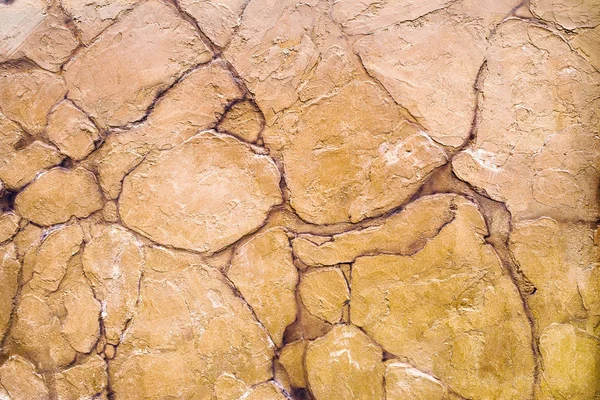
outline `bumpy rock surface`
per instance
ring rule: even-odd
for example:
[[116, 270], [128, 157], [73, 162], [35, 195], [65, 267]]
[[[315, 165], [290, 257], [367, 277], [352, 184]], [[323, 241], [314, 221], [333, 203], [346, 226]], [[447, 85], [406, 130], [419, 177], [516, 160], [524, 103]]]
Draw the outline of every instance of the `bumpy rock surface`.
[[0, 400], [167, 399], [232, 400], [492, 400], [590, 400], [600, 398], [600, 7], [597, 0], [0, 0]]
[[[202, 132], [172, 150], [161, 152], [154, 161], [147, 160], [126, 177], [119, 203], [119, 213], [125, 225], [159, 243], [202, 252], [214, 252], [220, 250], [260, 227], [271, 207], [280, 203], [279, 173], [274, 163], [265, 156], [254, 153], [250, 147], [229, 136], [208, 132]], [[183, 174], [175, 167], [181, 163], [185, 164], [187, 172]]]

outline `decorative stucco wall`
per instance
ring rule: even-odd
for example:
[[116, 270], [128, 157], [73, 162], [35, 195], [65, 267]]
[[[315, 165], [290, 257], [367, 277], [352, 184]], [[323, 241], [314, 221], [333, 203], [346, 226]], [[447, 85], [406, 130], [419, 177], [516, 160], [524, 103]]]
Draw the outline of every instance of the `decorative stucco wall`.
[[0, 399], [405, 400], [600, 399], [600, 72], [600, 0], [3, 0], [0, 11]]

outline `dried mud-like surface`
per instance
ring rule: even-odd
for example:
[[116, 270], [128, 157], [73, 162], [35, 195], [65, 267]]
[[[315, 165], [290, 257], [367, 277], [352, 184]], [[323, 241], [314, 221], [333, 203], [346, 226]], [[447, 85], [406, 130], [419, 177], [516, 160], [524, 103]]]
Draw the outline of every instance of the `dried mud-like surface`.
[[595, 0], [0, 0], [0, 400], [57, 399], [363, 400], [600, 399], [600, 4]]

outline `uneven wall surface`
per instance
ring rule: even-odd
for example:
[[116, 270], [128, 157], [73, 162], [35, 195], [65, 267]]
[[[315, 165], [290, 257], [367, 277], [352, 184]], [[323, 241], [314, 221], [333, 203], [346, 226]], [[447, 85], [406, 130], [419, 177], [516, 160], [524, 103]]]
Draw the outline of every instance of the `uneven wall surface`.
[[0, 2], [0, 400], [68, 399], [339, 400], [600, 399], [600, 0], [9, 0]]

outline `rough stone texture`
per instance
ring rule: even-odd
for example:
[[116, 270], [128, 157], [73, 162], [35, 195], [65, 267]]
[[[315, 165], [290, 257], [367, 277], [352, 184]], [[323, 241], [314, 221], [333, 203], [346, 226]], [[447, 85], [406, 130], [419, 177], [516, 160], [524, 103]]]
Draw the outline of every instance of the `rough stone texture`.
[[72, 169], [55, 168], [37, 177], [35, 181], [20, 192], [15, 201], [15, 208], [21, 216], [37, 224], [47, 226], [65, 222], [74, 216], [80, 218], [84, 217], [102, 208], [102, 196], [94, 175], [90, 172], [82, 168]]
[[144, 255], [140, 244], [133, 234], [117, 225], [107, 227], [99, 235], [87, 243], [83, 255], [83, 266], [85, 274], [94, 289], [97, 298], [101, 301], [102, 307], [101, 317], [107, 341], [112, 344], [118, 344], [127, 323], [132, 319], [138, 298], [139, 285], [144, 264]]
[[488, 71], [482, 89], [484, 94], [477, 137], [473, 145], [453, 159], [453, 168], [458, 177], [467, 181], [496, 200], [505, 202], [515, 219], [532, 219], [542, 216], [571, 220], [594, 220], [598, 214], [598, 160], [600, 149], [597, 108], [600, 100], [600, 74], [564, 42], [561, 37], [546, 28], [521, 21], [511, 20], [500, 26], [491, 44], [487, 66]]
[[49, 392], [43, 381], [41, 376], [37, 374], [33, 365], [24, 358], [14, 355], [0, 367], [0, 385], [5, 390], [8, 395], [8, 399], [30, 399], [41, 400], [49, 398]]
[[239, 24], [240, 18], [243, 11], [249, 0], [181, 0], [179, 3], [182, 9], [191, 15], [198, 24], [204, 34], [216, 45], [220, 47], [226, 46], [231, 40], [233, 36], [234, 30]]
[[0, 18], [2, 28], [0, 28], [0, 62], [3, 61], [27, 58], [46, 70], [59, 71], [63, 63], [66, 62], [78, 45], [74, 32], [68, 27], [68, 18], [56, 3], [48, 8], [50, 2], [39, 0], [20, 1], [18, 6], [4, 9]]
[[[266, 332], [254, 319], [250, 309], [235, 293], [218, 271], [206, 266], [189, 265], [182, 269], [173, 269], [163, 272], [169, 265], [155, 264], [147, 260], [146, 271], [141, 286], [140, 300], [137, 313], [125, 334], [109, 371], [112, 388], [118, 398], [164, 398], [168, 397], [210, 399], [214, 398], [214, 387], [219, 376], [230, 373], [249, 386], [271, 379], [271, 359], [274, 353]], [[157, 308], [162, 308], [163, 312], [156, 313]]]
[[[100, 35], [99, 39], [86, 48], [65, 66], [65, 76], [69, 89], [69, 96], [78, 105], [93, 116], [101, 126], [119, 126], [140, 119], [151, 104], [158, 93], [166, 89], [180, 77], [187, 69], [210, 60], [211, 54], [192, 26], [179, 18], [175, 9], [157, 0], [142, 3]], [[139, 46], [140, 41], [144, 42], [145, 46]], [[110, 54], [109, 59], [105, 59], [106, 54]]]
[[[119, 203], [119, 213], [125, 225], [159, 243], [202, 252], [215, 252], [236, 241], [246, 234], [256, 230], [263, 222], [271, 207], [280, 203], [279, 174], [275, 164], [265, 156], [254, 153], [250, 147], [229, 136], [208, 132], [202, 132], [172, 150], [161, 152], [153, 163], [149, 159], [126, 177]], [[181, 163], [185, 163], [187, 172], [183, 174], [175, 167]]]
[[385, 387], [386, 399], [393, 400], [398, 400], [410, 398], [416, 400], [439, 400], [460, 399], [450, 394], [444, 384], [434, 377], [423, 372], [407, 364], [393, 360], [386, 363], [385, 382]]
[[0, 400], [107, 400], [134, 399], [269, 400], [419, 399], [428, 400], [593, 400], [600, 394], [600, 2], [591, 0], [0, 0]]
[[307, 381], [316, 400], [337, 398], [341, 400], [358, 399], [384, 399], [383, 377], [385, 368], [382, 359], [382, 349], [357, 327], [346, 325], [338, 325], [321, 338], [317, 339], [309, 344], [306, 351]]
[[248, 142], [256, 142], [264, 126], [264, 117], [256, 105], [251, 102], [246, 100], [241, 102], [235, 103], [225, 114], [217, 126], [218, 130], [228, 133]]
[[431, 371], [461, 395], [468, 398], [516, 398], [532, 389], [534, 362], [531, 352], [531, 332], [527, 318], [521, 307], [521, 299], [509, 276], [502, 270], [500, 261], [492, 248], [483, 239], [487, 232], [484, 221], [474, 204], [464, 200], [457, 204], [456, 218], [443, 228], [437, 236], [429, 241], [422, 250], [411, 256], [379, 255], [358, 258], [352, 267], [351, 321], [364, 329], [391, 354], [408, 357], [421, 369]]
[[60, 4], [65, 11], [72, 19], [80, 33], [83, 43], [88, 44], [99, 34], [109, 26], [115, 22], [115, 19], [125, 11], [132, 9], [141, 0], [119, 0], [115, 1], [107, 0], [60, 0]]
[[257, 235], [252, 239], [235, 250], [227, 275], [255, 312], [257, 317], [265, 327], [276, 345], [281, 346], [284, 330], [289, 325], [296, 319], [296, 304], [295, 291], [298, 279], [298, 273], [292, 259], [292, 254], [287, 235], [283, 230], [275, 229]]
[[300, 297], [308, 312], [317, 317], [331, 323], [336, 323], [341, 322], [344, 305], [349, 301], [349, 289], [343, 273], [339, 268], [324, 268], [318, 269], [310, 270], [302, 275], [298, 289]]
[[94, 125], [83, 112], [74, 106], [72, 102], [67, 100], [58, 104], [49, 117], [46, 133], [50, 141], [54, 143], [62, 153], [75, 160], [79, 160], [83, 159], [94, 150], [94, 142], [99, 140], [99, 134], [97, 129]]
[[17, 293], [18, 285], [18, 279], [21, 266], [16, 256], [16, 249], [14, 244], [0, 246], [1, 263], [0, 264], [0, 280], [2, 290], [0, 294], [0, 341], [4, 338], [10, 319], [14, 304], [12, 304]]
[[202, 66], [185, 77], [171, 88], [155, 105], [152, 113], [145, 123], [114, 135], [110, 135], [102, 147], [91, 156], [92, 164], [98, 169], [99, 181], [107, 198], [115, 199], [120, 195], [123, 178], [145, 159], [151, 151], [169, 149], [182, 143], [193, 136], [200, 130], [209, 129], [216, 124], [228, 104], [242, 96], [240, 89], [235, 82], [232, 75], [222, 64], [215, 62], [206, 66]]
[[59, 153], [57, 149], [39, 141], [35, 141], [24, 149], [16, 151], [3, 159], [0, 168], [0, 178], [4, 183], [7, 188], [12, 190], [19, 189], [34, 179], [36, 175], [45, 169], [59, 164], [63, 158]]
[[94, 355], [87, 361], [79, 365], [74, 366], [58, 373], [55, 375], [56, 383], [56, 398], [60, 400], [67, 400], [85, 398], [106, 399], [107, 378], [106, 363], [100, 356]]
[[67, 88], [62, 77], [53, 74], [39, 69], [12, 70], [0, 71], [0, 111], [7, 117], [18, 124], [31, 135], [40, 135], [46, 124], [49, 112], [55, 104], [65, 96]]

